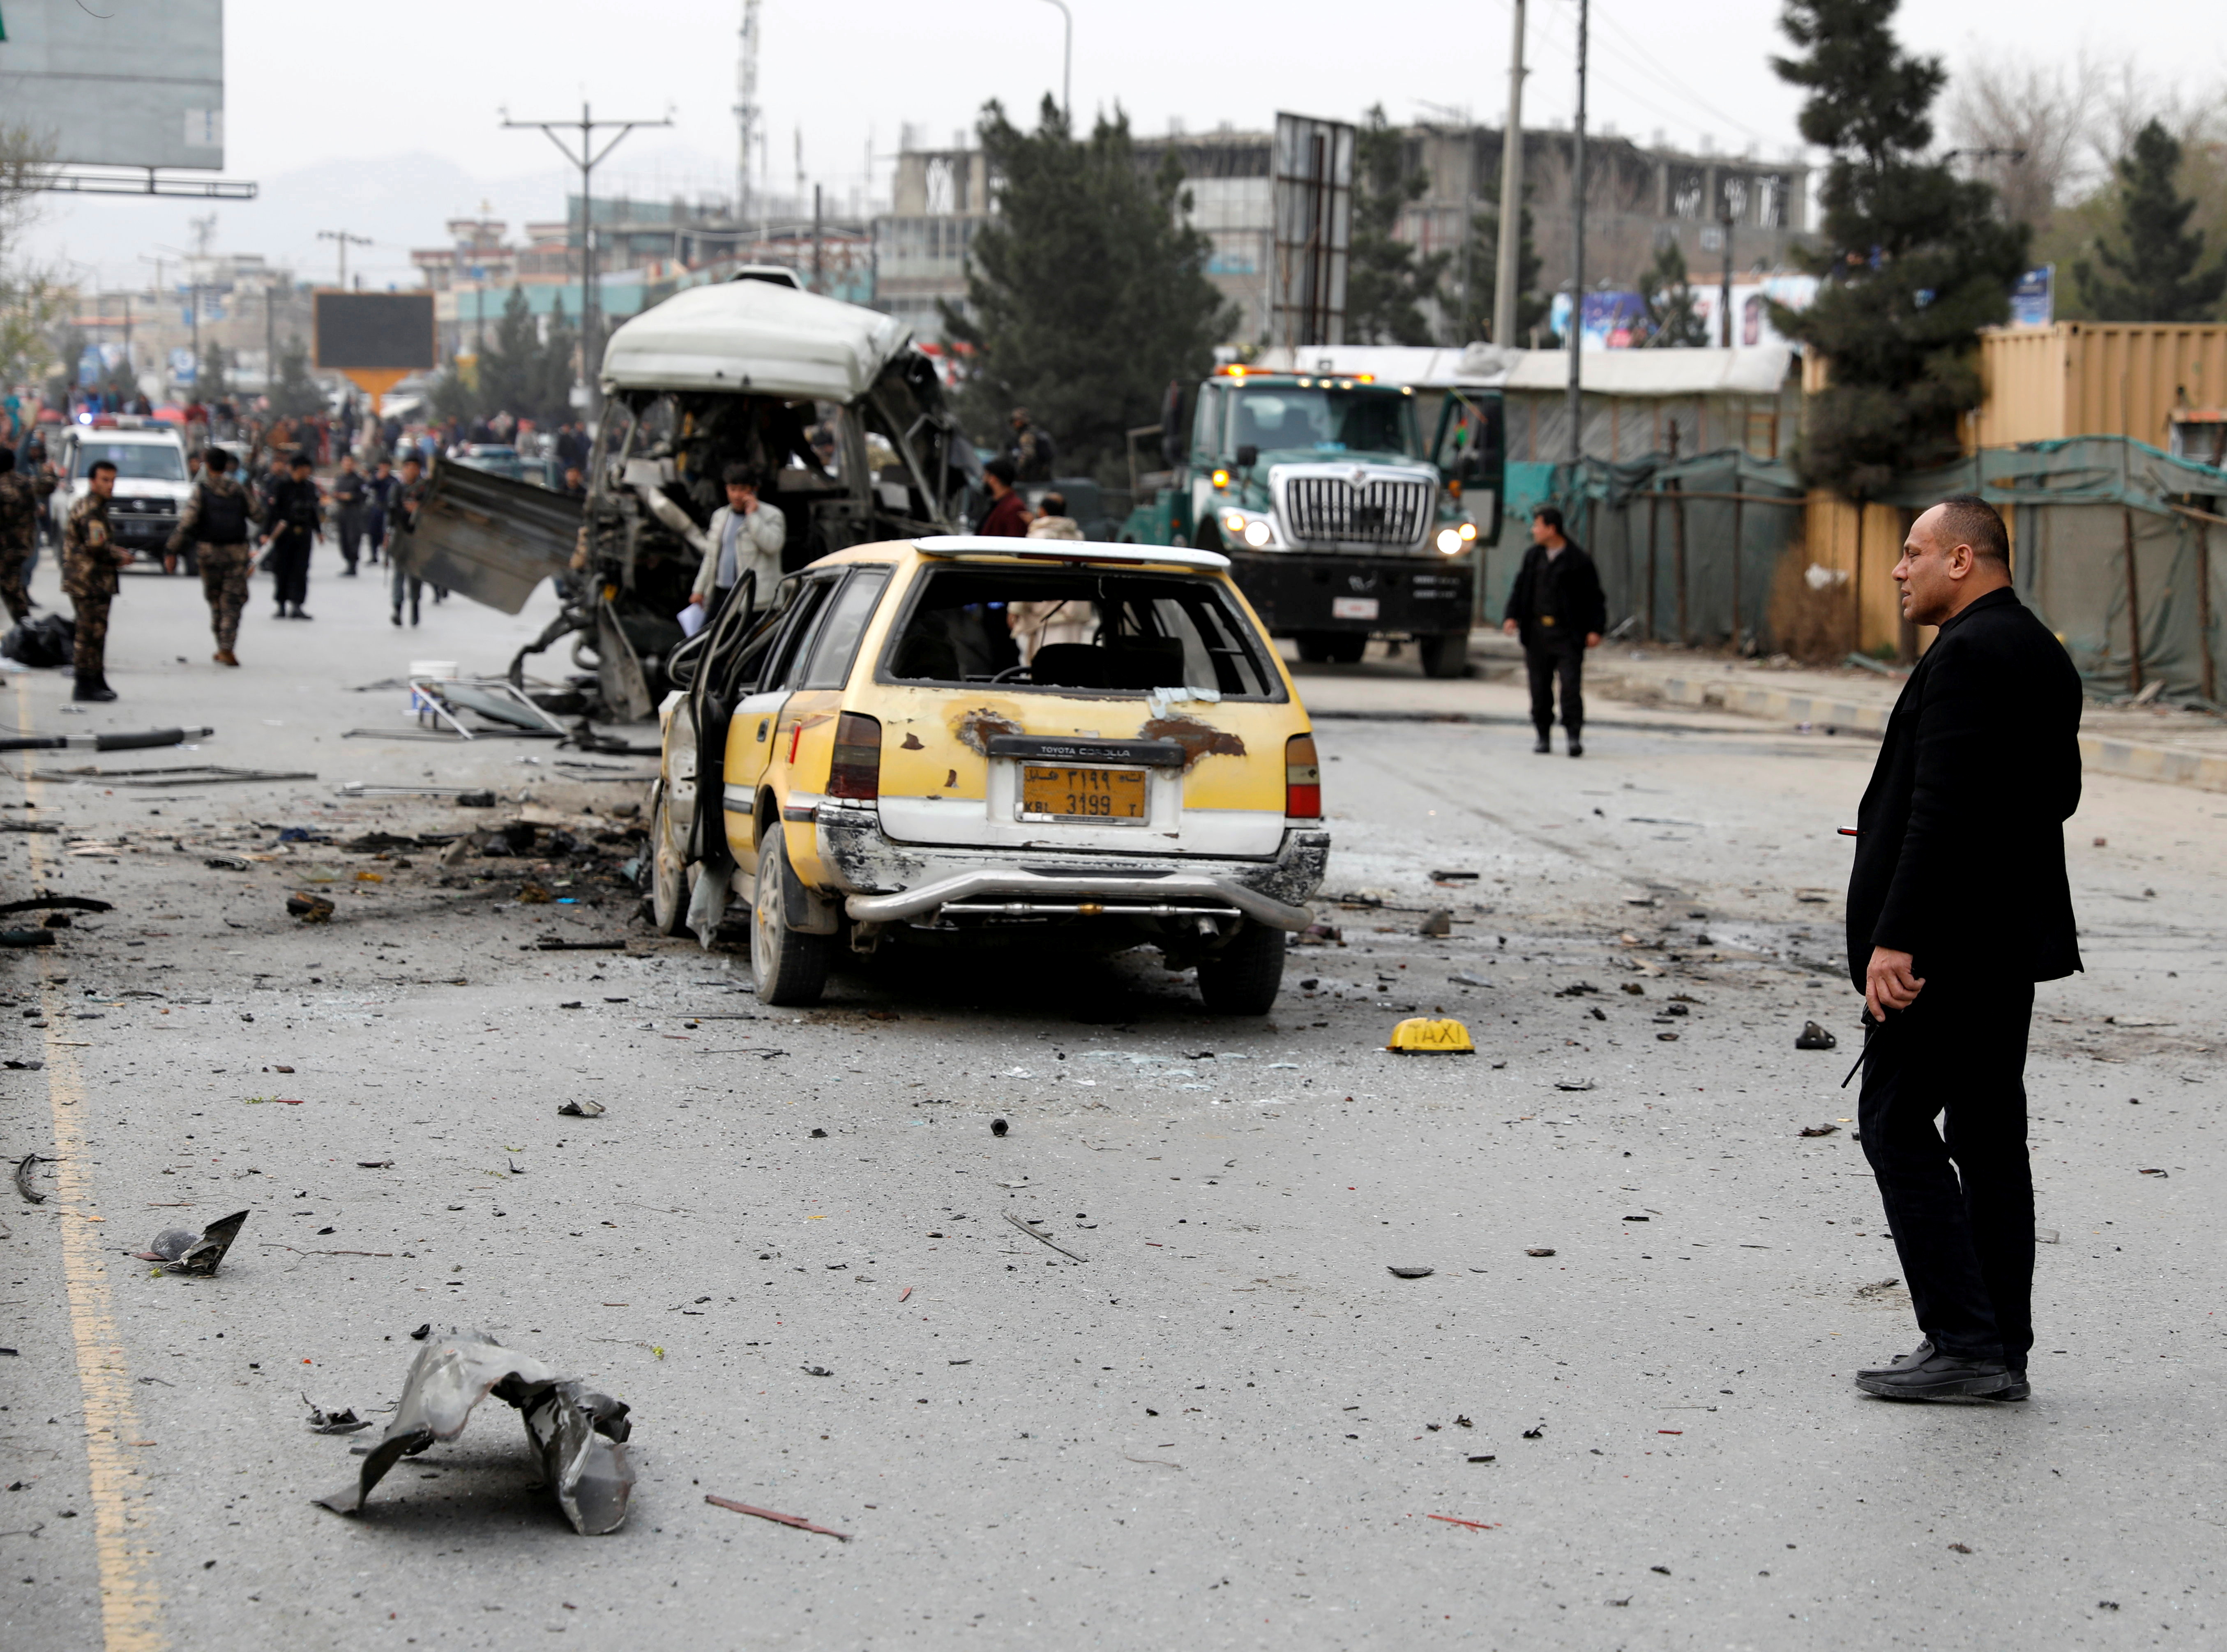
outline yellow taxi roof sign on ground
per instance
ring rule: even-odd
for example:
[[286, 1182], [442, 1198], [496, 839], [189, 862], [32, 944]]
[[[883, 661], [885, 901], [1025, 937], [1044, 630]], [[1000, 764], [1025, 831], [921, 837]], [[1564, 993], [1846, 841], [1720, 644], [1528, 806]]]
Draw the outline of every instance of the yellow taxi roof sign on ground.
[[1387, 1048], [1395, 1053], [1475, 1053], [1475, 1048], [1466, 1028], [1459, 1020], [1412, 1017], [1397, 1024]]

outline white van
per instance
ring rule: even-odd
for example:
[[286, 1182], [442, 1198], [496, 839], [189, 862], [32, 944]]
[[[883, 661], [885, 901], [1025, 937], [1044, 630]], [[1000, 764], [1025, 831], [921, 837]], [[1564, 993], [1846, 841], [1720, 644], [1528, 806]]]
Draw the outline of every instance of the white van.
[[186, 451], [179, 431], [156, 423], [132, 429], [70, 425], [48, 442], [49, 456], [63, 475], [49, 501], [58, 532], [73, 505], [89, 491], [89, 471], [97, 462], [105, 461], [117, 466], [118, 477], [108, 513], [117, 541], [143, 556], [158, 556], [176, 526], [190, 490]]

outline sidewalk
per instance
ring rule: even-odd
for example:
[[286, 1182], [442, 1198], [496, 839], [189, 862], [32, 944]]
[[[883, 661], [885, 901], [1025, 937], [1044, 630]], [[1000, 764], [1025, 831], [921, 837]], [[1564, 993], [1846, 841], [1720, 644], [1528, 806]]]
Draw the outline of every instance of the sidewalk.
[[[1884, 674], [1855, 667], [1782, 667], [1699, 651], [1605, 643], [1591, 656], [1586, 677], [1588, 697], [1656, 712], [1656, 716], [1591, 718], [1610, 726], [1696, 726], [1695, 718], [1730, 715], [1834, 733], [1882, 734], [1905, 673]], [[1472, 677], [1451, 682], [1426, 679], [1410, 657], [1388, 659], [1381, 642], [1356, 667], [1292, 667], [1307, 704], [1318, 718], [1528, 723], [1520, 648], [1498, 632], [1478, 632], [1471, 638]], [[2110, 705], [2091, 701], [2084, 707], [2079, 745], [2086, 771], [2227, 792], [2227, 720], [2217, 714], [2161, 706]]]

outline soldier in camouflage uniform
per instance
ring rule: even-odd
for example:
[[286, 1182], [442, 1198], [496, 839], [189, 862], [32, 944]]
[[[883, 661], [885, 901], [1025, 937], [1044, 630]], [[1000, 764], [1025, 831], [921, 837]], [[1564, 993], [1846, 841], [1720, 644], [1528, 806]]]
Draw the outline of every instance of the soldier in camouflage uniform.
[[[394, 537], [413, 533], [418, 513], [431, 483], [424, 475], [422, 462], [414, 452], [403, 459], [400, 488], [396, 494], [392, 533]], [[409, 609], [409, 624], [418, 625], [424, 581], [414, 574], [406, 572], [395, 558], [390, 539], [389, 558], [392, 616], [393, 625], [402, 627], [405, 593]]]
[[35, 550], [40, 516], [56, 484], [49, 469], [43, 467], [29, 475], [16, 469], [14, 450], [0, 444], [0, 595], [13, 621], [19, 622], [27, 617], [32, 607], [27, 587], [27, 567]]
[[115, 465], [100, 460], [90, 469], [88, 492], [71, 509], [63, 537], [63, 586], [75, 609], [74, 659], [76, 682], [73, 698], [78, 701], [112, 701], [118, 697], [105, 680], [105, 650], [110, 605], [118, 590], [118, 567], [131, 559], [131, 552], [117, 543], [107, 514], [117, 475]]
[[242, 615], [248, 598], [252, 558], [251, 529], [264, 515], [260, 501], [230, 473], [233, 456], [224, 449], [211, 447], [204, 455], [204, 469], [166, 548], [173, 553], [189, 542], [198, 545], [198, 562], [217, 647], [214, 660], [227, 667], [239, 666], [234, 650]]

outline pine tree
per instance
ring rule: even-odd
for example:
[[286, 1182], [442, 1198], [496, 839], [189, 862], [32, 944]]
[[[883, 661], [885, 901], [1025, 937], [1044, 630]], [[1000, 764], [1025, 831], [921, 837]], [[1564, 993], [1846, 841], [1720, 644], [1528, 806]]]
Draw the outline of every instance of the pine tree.
[[478, 375], [479, 405], [490, 414], [507, 411], [515, 416], [532, 416], [540, 376], [540, 342], [537, 325], [520, 285], [514, 284], [506, 299], [493, 339], [479, 355]]
[[2218, 318], [2223, 294], [2227, 294], [2227, 258], [2200, 272], [2205, 235], [2186, 226], [2198, 202], [2176, 194], [2183, 157], [2182, 145], [2154, 118], [2136, 135], [2129, 151], [2114, 164], [2118, 181], [2118, 220], [2112, 244], [2099, 238], [2092, 247], [2097, 265], [2082, 258], [2072, 265], [2075, 284], [2083, 309], [2097, 320], [2155, 322], [2201, 322]]
[[[1472, 214], [1470, 226], [1468, 302], [1464, 305], [1458, 290], [1448, 294], [1445, 302], [1456, 318], [1458, 335], [1462, 341], [1490, 339], [1496, 308], [1498, 248], [1501, 217], [1498, 179], [1494, 177], [1486, 186], [1484, 209]], [[1533, 214], [1527, 201], [1520, 215], [1515, 338], [1490, 341], [1499, 346], [1520, 346], [1527, 342], [1534, 328], [1544, 322], [1550, 308], [1549, 300], [1537, 290], [1541, 263], [1535, 246]]]
[[230, 395], [231, 388], [228, 381], [227, 353], [220, 344], [213, 339], [203, 342], [194, 390], [194, 399], [205, 404], [212, 404]]
[[307, 346], [298, 335], [292, 336], [280, 352], [278, 376], [269, 391], [270, 405], [274, 415], [300, 417], [322, 411], [328, 405], [322, 391], [311, 375]]
[[1988, 184], [1956, 179], [1945, 163], [1922, 159], [1933, 137], [1929, 113], [1945, 77], [1939, 61], [1903, 54], [1889, 26], [1899, 0], [1790, 0], [1781, 27], [1805, 55], [1772, 61], [1780, 77], [1809, 91], [1798, 124], [1805, 140], [1832, 151], [1821, 193], [1821, 236], [1803, 261], [1822, 279], [1812, 305], [1799, 313], [1772, 305], [1772, 326], [1823, 356], [1830, 386], [1810, 400], [1796, 461], [1806, 482], [1860, 500], [1876, 497], [1898, 471], [1949, 460], [1959, 452], [1958, 420], [1981, 399], [1976, 360], [1978, 329], [2007, 319], [2009, 289], [2026, 265], [2028, 227], [2000, 220]]
[[575, 359], [579, 345], [578, 330], [568, 322], [561, 290], [558, 292], [540, 352], [531, 401], [533, 415], [538, 424], [552, 427], [572, 417], [571, 392], [575, 383]]
[[1675, 239], [1663, 241], [1650, 267], [1640, 274], [1637, 283], [1648, 317], [1648, 333], [1642, 348], [1699, 348], [1711, 344], [1708, 330], [1695, 308], [1688, 269], [1681, 249]]
[[993, 100], [977, 127], [995, 182], [995, 213], [976, 229], [970, 253], [967, 311], [943, 307], [946, 330], [975, 352], [960, 407], [975, 430], [1003, 432], [1011, 409], [1024, 405], [1058, 445], [1061, 469], [1081, 475], [1120, 463], [1128, 429], [1153, 423], [1170, 380], [1194, 382], [1211, 369], [1213, 346], [1235, 328], [1237, 317], [1204, 274], [1210, 243], [1188, 222], [1190, 198], [1172, 154], [1151, 175], [1139, 168], [1125, 115], [1100, 118], [1087, 140], [1075, 137], [1056, 102], [1045, 99], [1034, 132], [1017, 129]]
[[1445, 252], [1425, 257], [1396, 233], [1401, 211], [1428, 192], [1427, 175], [1407, 169], [1404, 133], [1389, 126], [1382, 105], [1369, 110], [1356, 136], [1344, 323], [1345, 340], [1351, 343], [1422, 345], [1433, 341], [1420, 302], [1433, 294], [1450, 258]]

